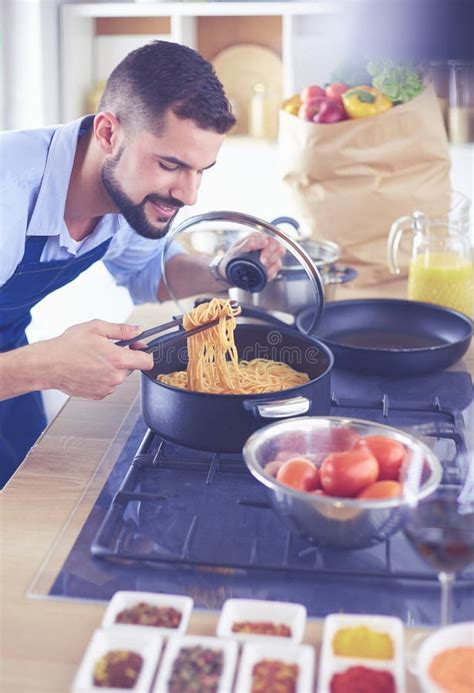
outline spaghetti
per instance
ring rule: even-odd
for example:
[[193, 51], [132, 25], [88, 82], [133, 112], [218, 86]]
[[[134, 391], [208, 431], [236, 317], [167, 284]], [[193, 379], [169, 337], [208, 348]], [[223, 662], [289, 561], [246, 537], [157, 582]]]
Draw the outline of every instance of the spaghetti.
[[310, 381], [307, 374], [296, 371], [285, 363], [259, 358], [248, 361], [243, 360], [239, 362], [237, 349], [234, 340], [234, 332], [236, 325], [236, 316], [241, 310], [234, 310], [229, 300], [218, 299], [214, 298], [208, 303], [201, 304], [183, 317], [183, 327], [188, 330], [219, 318], [219, 324], [188, 338], [188, 361], [187, 370], [158, 375], [157, 380], [171, 386], [193, 391], [220, 394], [253, 394], [278, 391], [297, 386]]

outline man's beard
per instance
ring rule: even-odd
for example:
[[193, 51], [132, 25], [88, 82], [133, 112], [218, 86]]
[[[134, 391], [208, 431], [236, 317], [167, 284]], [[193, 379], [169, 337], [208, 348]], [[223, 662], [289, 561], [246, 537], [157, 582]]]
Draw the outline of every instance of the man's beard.
[[[123, 151], [123, 146], [115, 157], [104, 162], [101, 173], [102, 181], [108, 194], [116, 206], [127, 222], [140, 236], [151, 239], [158, 239], [165, 236], [180, 207], [184, 206], [183, 203], [173, 198], [168, 198], [155, 193], [151, 193], [145, 197], [143, 201], [138, 204], [134, 204], [121, 187], [114, 173]], [[169, 207], [177, 207], [176, 212], [170, 217], [158, 218], [156, 222], [164, 224], [160, 229], [148, 221], [145, 211], [145, 206], [148, 201], [158, 204], [162, 204]]]

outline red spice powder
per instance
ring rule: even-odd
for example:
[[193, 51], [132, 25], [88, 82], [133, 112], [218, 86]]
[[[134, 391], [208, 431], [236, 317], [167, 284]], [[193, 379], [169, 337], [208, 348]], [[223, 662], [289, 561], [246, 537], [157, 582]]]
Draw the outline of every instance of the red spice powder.
[[395, 681], [393, 676], [390, 672], [372, 669], [362, 666], [354, 666], [341, 673], [334, 674], [330, 683], [330, 693], [396, 693]]

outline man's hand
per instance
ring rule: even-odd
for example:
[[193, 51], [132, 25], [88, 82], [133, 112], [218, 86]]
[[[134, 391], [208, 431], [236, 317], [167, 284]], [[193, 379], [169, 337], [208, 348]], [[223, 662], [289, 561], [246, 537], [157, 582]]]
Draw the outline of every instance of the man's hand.
[[97, 320], [69, 327], [61, 336], [45, 341], [43, 354], [46, 379], [43, 389], [51, 388], [58, 389], [69, 395], [98, 400], [110, 395], [132, 370], [150, 370], [153, 366], [153, 358], [151, 354], [114, 345], [114, 341], [131, 338], [142, 331], [139, 327], [126, 324], [118, 324]]
[[273, 280], [282, 268], [282, 259], [286, 252], [282, 245], [276, 240], [258, 232], [254, 232], [234, 244], [225, 254], [219, 264], [219, 272], [225, 279], [225, 270], [226, 266], [231, 259], [241, 254], [256, 250], [261, 250], [259, 260], [265, 265], [267, 272], [269, 281]]
[[[225, 291], [229, 288], [228, 284], [212, 277], [209, 270], [210, 257], [208, 255], [182, 254], [174, 255], [166, 264], [167, 275], [170, 286], [174, 289], [172, 298], [164, 282], [160, 281], [158, 292], [158, 300], [163, 301], [173, 298], [180, 298]], [[269, 281], [273, 280], [282, 268], [282, 258], [286, 250], [274, 239], [270, 238], [259, 232], [254, 232], [239, 241], [229, 248], [218, 265], [219, 274], [225, 279], [225, 267], [232, 258], [241, 254], [255, 250], [261, 250], [260, 259], [266, 267]]]

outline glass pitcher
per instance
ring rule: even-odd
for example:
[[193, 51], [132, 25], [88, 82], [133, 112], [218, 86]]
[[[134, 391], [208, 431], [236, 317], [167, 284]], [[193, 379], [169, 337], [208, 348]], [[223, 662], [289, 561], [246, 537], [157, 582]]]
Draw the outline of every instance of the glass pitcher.
[[413, 233], [412, 248], [408, 279], [408, 299], [438, 304], [463, 312], [472, 318], [474, 314], [474, 271], [469, 238], [469, 213], [470, 201], [459, 193], [451, 193], [449, 211], [433, 218], [426, 216], [423, 212], [417, 211], [410, 217], [402, 217], [392, 225], [388, 240], [388, 260], [391, 271], [397, 275], [400, 271], [397, 257], [402, 235], [407, 229]]

